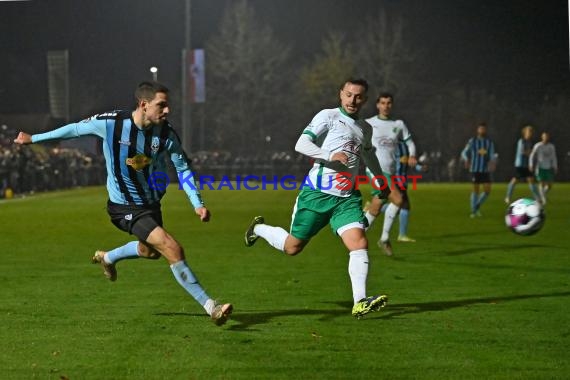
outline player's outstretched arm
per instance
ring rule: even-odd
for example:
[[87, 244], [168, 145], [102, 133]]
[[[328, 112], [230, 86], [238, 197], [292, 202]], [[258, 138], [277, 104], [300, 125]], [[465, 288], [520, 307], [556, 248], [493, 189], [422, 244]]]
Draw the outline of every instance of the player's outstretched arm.
[[199, 216], [201, 221], [204, 222], [208, 222], [210, 219], [211, 215], [209, 211], [206, 207], [199, 207], [195, 209], [196, 214]]
[[31, 135], [24, 132], [19, 132], [19, 133], [16, 139], [13, 140], [14, 143], [22, 145], [31, 144], [32, 142], [32, 140]]
[[415, 143], [411, 137], [405, 141], [405, 142], [408, 148], [409, 154], [408, 161], [408, 165], [411, 167], [415, 167], [417, 163], [416, 152], [416, 147]]
[[319, 159], [329, 161], [333, 161], [331, 152], [321, 148], [313, 142], [313, 138], [307, 134], [302, 134], [299, 138], [295, 146], [295, 151], [296, 151], [306, 156], [310, 157], [314, 159]]

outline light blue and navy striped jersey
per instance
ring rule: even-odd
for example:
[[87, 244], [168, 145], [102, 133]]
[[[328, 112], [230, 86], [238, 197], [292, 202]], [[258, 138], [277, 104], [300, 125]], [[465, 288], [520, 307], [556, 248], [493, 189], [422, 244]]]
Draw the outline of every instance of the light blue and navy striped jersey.
[[69, 124], [49, 132], [32, 135], [32, 143], [49, 140], [60, 139], [69, 139], [87, 135], [95, 136], [103, 139], [103, 151], [106, 162], [107, 176], [107, 189], [111, 202], [126, 205], [149, 205], [159, 203], [166, 190], [166, 186], [158, 186], [154, 181], [165, 176], [168, 170], [165, 157], [169, 157], [180, 177], [188, 180], [180, 182], [190, 201], [195, 208], [203, 206], [203, 202], [195, 184], [189, 161], [181, 146], [180, 140], [168, 122], [144, 130], [137, 127], [134, 123], [130, 111], [114, 111], [109, 113], [99, 114], [79, 122]]
[[404, 142], [399, 142], [395, 152], [397, 161], [396, 170], [395, 175], [405, 176], [407, 175], [408, 167], [409, 150], [407, 144]]
[[[404, 177], [402, 181], [403, 185], [407, 188], [408, 182], [407, 178], [409, 166], [408, 163], [409, 155], [410, 155], [408, 146], [406, 142], [403, 141], [399, 142], [395, 153], [396, 153], [397, 164], [395, 173], [396, 175]], [[417, 164], [413, 169], [417, 172], [421, 172], [422, 168], [422, 164]]]
[[463, 160], [469, 160], [471, 163], [470, 168], [470, 172], [475, 173], [485, 173], [489, 172], [488, 163], [494, 160], [495, 152], [494, 143], [488, 138], [475, 137], [470, 139], [463, 150], [461, 156]]
[[521, 167], [528, 168], [529, 164], [529, 157], [533, 147], [533, 144], [531, 140], [525, 140], [524, 138], [520, 138], [517, 143], [516, 153], [515, 160], [515, 167]]

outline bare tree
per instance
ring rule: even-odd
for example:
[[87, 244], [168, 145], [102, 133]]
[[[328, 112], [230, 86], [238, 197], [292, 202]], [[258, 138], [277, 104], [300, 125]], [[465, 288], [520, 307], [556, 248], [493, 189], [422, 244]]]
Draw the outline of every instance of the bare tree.
[[315, 57], [313, 63], [302, 69], [300, 76], [301, 80], [297, 83], [301, 85], [296, 89], [306, 108], [307, 113], [315, 113], [318, 108], [322, 108], [323, 104], [331, 104], [331, 107], [338, 102], [338, 89], [343, 79], [354, 75], [355, 63], [352, 58], [353, 54], [350, 49], [350, 45], [345, 42], [345, 37], [342, 33], [331, 32], [324, 39], [322, 43], [322, 52]]
[[245, 0], [241, 0], [232, 4], [224, 13], [218, 34], [208, 41], [206, 51], [208, 61], [207, 70], [207, 88], [209, 97], [207, 110], [208, 130], [215, 146], [227, 149], [247, 151], [253, 147], [268, 146], [271, 141], [279, 140], [279, 134], [282, 129], [288, 101], [288, 84], [292, 82], [288, 76], [289, 70], [287, 65], [291, 50], [275, 38], [271, 29], [261, 24], [254, 11]]
[[389, 14], [383, 7], [376, 17], [371, 17], [364, 21], [358, 29], [348, 35], [337, 32], [331, 32], [322, 40], [322, 53], [316, 56], [313, 62], [302, 71], [301, 82], [305, 89], [308, 100], [317, 103], [330, 98], [336, 99], [336, 91], [330, 92], [331, 88], [337, 88], [338, 82], [349, 76], [360, 76], [366, 78], [371, 86], [370, 92], [374, 93], [383, 89], [400, 93], [414, 84], [413, 78], [419, 70], [412, 65], [420, 55], [420, 49], [414, 49], [408, 38], [404, 35], [405, 27], [403, 19], [399, 14]]
[[385, 8], [381, 8], [376, 16], [368, 18], [359, 32], [354, 35], [358, 37], [353, 42], [355, 49], [355, 58], [361, 71], [368, 80], [373, 88], [377, 90], [382, 89], [401, 93], [405, 87], [413, 84], [411, 66], [418, 58], [420, 54], [420, 48], [414, 48], [405, 34], [405, 24], [403, 18], [400, 14], [389, 14]]

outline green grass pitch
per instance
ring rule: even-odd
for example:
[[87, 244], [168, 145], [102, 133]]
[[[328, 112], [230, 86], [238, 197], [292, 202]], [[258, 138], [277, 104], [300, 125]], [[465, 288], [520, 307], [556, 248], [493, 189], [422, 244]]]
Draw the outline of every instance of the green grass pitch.
[[[189, 262], [210, 295], [235, 305], [234, 317], [223, 327], [215, 326], [192, 299], [176, 283], [165, 261], [135, 260], [118, 263], [118, 281], [112, 284], [103, 277], [100, 267], [89, 263], [94, 249], [110, 249], [131, 240], [109, 222], [105, 210], [106, 194], [104, 188], [90, 188], [44, 194], [0, 202], [2, 255], [0, 262], [1, 326], [0, 379], [464, 379], [561, 379], [570, 377], [570, 242], [568, 235], [570, 220], [570, 184], [555, 184], [546, 207], [547, 220], [541, 232], [531, 237], [516, 236], [504, 227], [504, 184], [496, 184], [478, 219], [468, 219], [469, 184], [418, 184], [418, 190], [409, 192], [413, 208], [409, 232], [419, 242], [404, 244], [394, 242], [395, 258], [384, 257], [375, 243], [380, 232], [380, 222], [369, 232], [371, 265], [368, 283], [369, 294], [387, 293], [391, 299], [387, 307], [358, 321], [350, 316], [351, 300], [347, 252], [327, 227], [298, 256], [290, 258], [273, 250], [263, 241], [248, 249], [242, 242], [243, 232], [253, 216], [264, 215], [268, 223], [288, 227], [296, 191], [203, 191], [214, 218], [204, 225], [194, 215], [183, 193], [172, 186], [163, 203], [165, 226], [185, 247]], [[529, 195], [526, 185], [517, 186], [516, 196]]]

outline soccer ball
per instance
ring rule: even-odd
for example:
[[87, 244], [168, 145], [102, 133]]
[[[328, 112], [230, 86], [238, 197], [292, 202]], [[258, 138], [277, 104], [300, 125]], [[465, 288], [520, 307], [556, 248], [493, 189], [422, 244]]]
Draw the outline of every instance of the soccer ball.
[[526, 198], [522, 198], [510, 204], [505, 215], [505, 220], [506, 224], [514, 233], [526, 236], [534, 234], [540, 230], [544, 224], [545, 219], [545, 215], [541, 205], [535, 200]]

